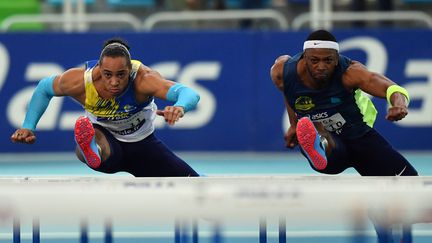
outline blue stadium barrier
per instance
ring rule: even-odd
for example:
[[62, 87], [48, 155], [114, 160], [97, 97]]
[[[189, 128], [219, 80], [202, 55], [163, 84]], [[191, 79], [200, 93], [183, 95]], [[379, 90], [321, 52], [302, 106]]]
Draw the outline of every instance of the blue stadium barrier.
[[[201, 93], [201, 101], [196, 110], [190, 112], [175, 126], [169, 127], [161, 120], [156, 120], [156, 134], [174, 150], [193, 151], [285, 151], [283, 135], [287, 128], [288, 122], [281, 94], [273, 85], [269, 75], [270, 67], [278, 56], [285, 54], [293, 55], [301, 50], [307, 31], [297, 32], [195, 32], [113, 33], [64, 34], [60, 33], [23, 34], [7, 33], [0, 36], [0, 87], [1, 112], [4, 118], [0, 122], [0, 152], [53, 152], [70, 151], [74, 149], [73, 134], [74, 118], [83, 110], [71, 99], [57, 98], [52, 101], [53, 105], [40, 121], [36, 133], [38, 137], [37, 143], [29, 147], [11, 143], [9, 136], [24, 120], [25, 108], [37, 81], [46, 76], [63, 72], [67, 69], [78, 66], [88, 59], [97, 59], [103, 42], [107, 39], [120, 36], [128, 41], [131, 46], [132, 57], [157, 70], [167, 79], [184, 83]], [[432, 37], [432, 32], [425, 30], [383, 30], [372, 30], [340, 30], [334, 32], [341, 44], [341, 53], [361, 62], [373, 70], [384, 74], [409, 91], [411, 95], [410, 111], [406, 119], [394, 123], [385, 120], [387, 105], [385, 99], [372, 99], [378, 111], [375, 127], [398, 149], [409, 150], [431, 150], [430, 135], [432, 131], [432, 113], [426, 102], [432, 99], [430, 89], [432, 82], [429, 78], [432, 52], [429, 41]], [[159, 109], [170, 103], [157, 99]]]

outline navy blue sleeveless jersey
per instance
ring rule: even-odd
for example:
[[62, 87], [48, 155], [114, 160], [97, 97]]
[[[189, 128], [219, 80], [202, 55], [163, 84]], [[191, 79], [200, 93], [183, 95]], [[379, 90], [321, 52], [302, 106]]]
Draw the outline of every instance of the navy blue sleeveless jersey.
[[[359, 104], [355, 90], [350, 91], [343, 86], [342, 77], [344, 73], [351, 63], [351, 59], [339, 54], [339, 64], [337, 65], [328, 85], [320, 89], [312, 89], [305, 86], [297, 73], [297, 66], [298, 62], [302, 57], [303, 52], [298, 54], [290, 58], [284, 65], [283, 75], [284, 93], [286, 99], [291, 108], [294, 110], [298, 119], [306, 116], [315, 122], [321, 122], [327, 131], [345, 138], [356, 138], [361, 136], [371, 129], [371, 124], [367, 125], [362, 113], [365, 110], [358, 107], [363, 104]], [[372, 124], [375, 118], [374, 116]]]

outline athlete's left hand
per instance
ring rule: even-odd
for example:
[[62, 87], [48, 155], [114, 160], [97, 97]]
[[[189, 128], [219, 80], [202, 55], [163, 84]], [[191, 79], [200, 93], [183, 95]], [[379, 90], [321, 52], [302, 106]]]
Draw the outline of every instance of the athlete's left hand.
[[389, 108], [386, 117], [386, 119], [390, 121], [398, 121], [404, 118], [408, 114], [408, 110], [406, 106], [393, 106]]
[[174, 125], [180, 118], [184, 116], [184, 108], [180, 106], [166, 106], [164, 110], [157, 110], [156, 114], [160, 116], [163, 116], [166, 122], [170, 125]]

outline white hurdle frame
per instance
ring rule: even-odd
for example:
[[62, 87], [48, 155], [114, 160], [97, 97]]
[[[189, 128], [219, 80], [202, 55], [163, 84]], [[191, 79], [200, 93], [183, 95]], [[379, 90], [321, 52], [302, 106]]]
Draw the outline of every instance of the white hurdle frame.
[[[141, 222], [145, 219], [154, 222], [175, 222], [175, 243], [198, 242], [198, 225], [195, 219], [202, 218], [211, 218], [221, 223], [228, 220], [232, 222], [250, 222], [255, 219], [258, 223], [260, 243], [266, 242], [267, 234], [266, 219], [279, 219], [279, 243], [286, 243], [286, 228], [288, 224], [308, 224], [311, 220], [320, 220], [324, 223], [347, 219], [353, 222], [365, 220], [372, 214], [376, 222], [383, 226], [383, 233], [388, 229], [387, 225], [398, 224], [409, 224], [423, 220], [424, 213], [432, 210], [432, 177], [386, 177], [282, 176], [243, 176], [237, 177], [169, 178], [97, 178], [81, 177], [59, 178], [0, 178], [0, 211], [13, 221], [13, 231], [14, 243], [19, 243], [20, 225], [21, 220], [33, 222], [33, 242], [40, 242], [40, 223], [72, 223], [81, 222], [81, 243], [88, 242], [86, 218], [105, 223], [105, 243], [112, 243], [112, 223], [109, 219], [115, 219], [120, 224]], [[221, 238], [221, 225], [215, 224], [214, 228], [213, 243], [219, 243]], [[181, 220], [192, 222], [192, 238], [189, 234], [190, 226]], [[105, 211], [100, 205], [110, 209]], [[410, 242], [408, 236], [404, 242]]]

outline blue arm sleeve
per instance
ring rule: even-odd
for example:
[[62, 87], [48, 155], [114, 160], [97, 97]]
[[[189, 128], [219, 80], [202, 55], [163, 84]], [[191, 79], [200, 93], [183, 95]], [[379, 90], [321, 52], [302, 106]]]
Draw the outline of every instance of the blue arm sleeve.
[[37, 124], [42, 115], [47, 108], [51, 99], [55, 94], [53, 88], [53, 83], [56, 76], [50, 76], [39, 81], [39, 82], [33, 94], [29, 104], [27, 110], [26, 116], [22, 126], [24, 128], [32, 130], [35, 130]]
[[172, 86], [171, 86], [166, 95], [168, 101], [175, 102], [174, 106], [181, 106], [183, 107], [185, 112], [195, 109], [195, 108], [198, 103], [200, 99], [200, 98], [199, 94], [192, 89], [183, 85], [179, 83], [176, 84]]

